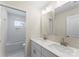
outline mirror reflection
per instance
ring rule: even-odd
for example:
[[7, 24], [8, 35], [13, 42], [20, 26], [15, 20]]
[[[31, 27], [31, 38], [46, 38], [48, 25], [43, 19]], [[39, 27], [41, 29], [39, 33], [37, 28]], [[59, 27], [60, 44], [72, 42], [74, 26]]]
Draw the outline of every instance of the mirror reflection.
[[79, 7], [78, 3], [79, 3], [78, 1], [70, 1], [68, 2], [67, 2], [61, 6], [57, 8], [56, 7], [52, 9], [48, 12], [47, 13], [43, 13], [41, 19], [41, 34], [44, 35], [52, 35], [50, 34], [59, 35], [67, 36], [78, 37], [79, 35], [79, 26], [78, 28], [79, 22], [79, 10], [78, 12], [79, 8], [77, 7]]

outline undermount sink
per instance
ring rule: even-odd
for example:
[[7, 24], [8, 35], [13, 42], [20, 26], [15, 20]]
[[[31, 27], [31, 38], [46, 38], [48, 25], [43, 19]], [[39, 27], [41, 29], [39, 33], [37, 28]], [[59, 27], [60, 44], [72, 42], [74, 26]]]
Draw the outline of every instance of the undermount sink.
[[69, 54], [73, 54], [74, 52], [75, 51], [71, 48], [61, 45], [56, 44], [47, 45], [50, 47], [50, 48], [58, 50], [60, 52]]

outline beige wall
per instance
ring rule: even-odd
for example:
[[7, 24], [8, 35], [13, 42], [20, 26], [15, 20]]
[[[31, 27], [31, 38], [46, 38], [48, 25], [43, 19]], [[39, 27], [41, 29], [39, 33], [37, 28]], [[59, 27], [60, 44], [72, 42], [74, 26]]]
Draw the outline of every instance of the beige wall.
[[[34, 6], [30, 5], [32, 4], [27, 4], [22, 1], [23, 2], [19, 2], [15, 1], [17, 2], [4, 2], [7, 3], [9, 5], [14, 6], [16, 8], [26, 11], [26, 21], [28, 24], [27, 23], [28, 26], [27, 27], [30, 27], [29, 30], [31, 34], [31, 38], [32, 37], [40, 36], [40, 21], [41, 15], [39, 14], [41, 14], [39, 9]], [[29, 28], [27, 28], [27, 29], [28, 29]]]
[[40, 18], [41, 14], [40, 16], [40, 10], [34, 6], [27, 4], [24, 2], [15, 2], [11, 1], [13, 2], [8, 1], [10, 2], [1, 2], [1, 4], [4, 4], [15, 8], [19, 8], [18, 9], [26, 11], [26, 52], [27, 56], [30, 56], [30, 39], [33, 37], [39, 37], [40, 35], [40, 20], [41, 16]]

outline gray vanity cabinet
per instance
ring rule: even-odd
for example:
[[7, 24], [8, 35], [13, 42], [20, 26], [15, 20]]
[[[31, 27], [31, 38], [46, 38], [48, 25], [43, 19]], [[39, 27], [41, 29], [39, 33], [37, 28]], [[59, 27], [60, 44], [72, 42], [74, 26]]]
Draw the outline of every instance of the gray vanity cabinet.
[[56, 55], [44, 48], [38, 44], [32, 41], [31, 42], [31, 56], [34, 57], [57, 57], [57, 55]]
[[57, 57], [57, 55], [56, 55], [44, 48], [42, 48], [42, 57]]

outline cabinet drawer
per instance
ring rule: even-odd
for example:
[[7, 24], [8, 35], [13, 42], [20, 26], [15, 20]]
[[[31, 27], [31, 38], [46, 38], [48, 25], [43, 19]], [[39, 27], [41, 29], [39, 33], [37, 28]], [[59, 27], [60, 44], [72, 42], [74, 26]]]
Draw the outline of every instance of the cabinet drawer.
[[32, 47], [34, 47], [41, 52], [41, 46], [36, 43], [32, 41], [31, 44]]
[[42, 48], [42, 57], [57, 57], [57, 55], [56, 55], [44, 48]]

